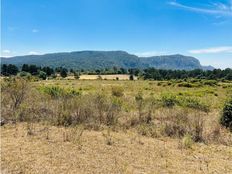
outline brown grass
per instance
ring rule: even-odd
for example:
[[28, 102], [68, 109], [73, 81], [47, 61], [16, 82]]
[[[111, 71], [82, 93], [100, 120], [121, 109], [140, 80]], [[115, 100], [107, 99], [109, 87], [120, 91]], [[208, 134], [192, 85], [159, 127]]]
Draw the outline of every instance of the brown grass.
[[207, 145], [195, 143], [191, 149], [185, 149], [180, 146], [181, 141], [176, 139], [164, 138], [157, 139], [144, 137], [132, 132], [122, 133], [124, 132], [110, 132], [110, 138], [112, 143], [109, 145], [106, 141], [105, 132], [84, 130], [79, 142], [74, 141], [71, 139], [68, 141], [64, 141], [64, 132], [74, 132], [68, 128], [49, 127], [49, 136], [45, 125], [37, 124], [33, 124], [33, 135], [27, 135], [27, 123], [20, 123], [15, 126], [11, 125], [6, 125], [1, 128], [2, 141], [1, 148], [1, 155], [2, 173], [66, 173], [195, 173], [232, 173], [232, 147], [221, 145]]
[[119, 81], [120, 80], [129, 80], [129, 75], [121, 74], [113, 74], [115, 75], [81, 75], [80, 78], [82, 80], [94, 80], [99, 79], [99, 76], [104, 80], [104, 79], [109, 80], [116, 80], [117, 77]]

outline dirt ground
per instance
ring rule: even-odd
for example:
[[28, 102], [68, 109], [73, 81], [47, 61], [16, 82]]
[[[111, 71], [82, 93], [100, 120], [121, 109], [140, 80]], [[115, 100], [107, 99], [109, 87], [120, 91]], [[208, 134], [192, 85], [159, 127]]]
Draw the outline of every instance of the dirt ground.
[[25, 123], [20, 123], [16, 125], [5, 125], [1, 127], [1, 173], [42, 173], [47, 174], [52, 173], [56, 174], [63, 173], [90, 173], [94, 174], [99, 173], [152, 173], [218, 173], [232, 173], [232, 147], [220, 145], [209, 145], [196, 143], [192, 147], [187, 149], [182, 147], [180, 140], [167, 138], [152, 138], [144, 137], [132, 132], [94, 131], [84, 130], [81, 134], [81, 128], [76, 129], [75, 133], [71, 131], [71, 128], [62, 128], [54, 127], [38, 124], [29, 125]]

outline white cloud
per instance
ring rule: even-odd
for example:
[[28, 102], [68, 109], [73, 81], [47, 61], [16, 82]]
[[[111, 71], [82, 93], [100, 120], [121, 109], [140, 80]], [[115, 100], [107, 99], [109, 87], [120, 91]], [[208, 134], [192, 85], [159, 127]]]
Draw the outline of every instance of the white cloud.
[[177, 2], [178, 1], [173, 1], [169, 2], [170, 5], [181, 8], [187, 10], [195, 12], [209, 14], [213, 15], [228, 16], [232, 17], [232, 1], [228, 2], [227, 4], [221, 3], [216, 3], [212, 4], [212, 7], [210, 8], [205, 8], [188, 6]]
[[215, 47], [203, 49], [190, 50], [189, 53], [196, 54], [207, 54], [212, 53], [210, 54], [217, 53], [232, 53], [232, 46], [224, 46], [220, 47]]
[[32, 55], [38, 55], [39, 53], [35, 51], [31, 51], [27, 54]]
[[3, 50], [2, 52], [6, 54], [8, 54], [12, 52], [9, 50]]
[[162, 55], [167, 53], [165, 52], [151, 51], [147, 51], [149, 52], [143, 52], [133, 53], [136, 55], [140, 57], [146, 57], [157, 56]]
[[39, 32], [39, 30], [37, 29], [32, 29], [32, 32], [35, 33]]

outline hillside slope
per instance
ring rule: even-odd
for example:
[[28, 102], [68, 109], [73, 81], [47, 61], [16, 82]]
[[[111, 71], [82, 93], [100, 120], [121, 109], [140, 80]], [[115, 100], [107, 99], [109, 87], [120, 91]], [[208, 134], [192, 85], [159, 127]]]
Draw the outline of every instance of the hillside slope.
[[116, 67], [129, 68], [144, 68], [153, 67], [161, 69], [184, 69], [188, 70], [195, 69], [205, 69], [196, 58], [180, 55], [152, 56], [154, 57], [139, 57], [135, 55], [130, 54], [124, 51], [77, 51], [79, 52], [56, 53], [40, 55], [33, 55], [19, 56], [8, 58], [1, 58], [2, 64], [14, 64], [18, 66], [22, 66], [24, 64], [34, 64], [40, 66], [44, 66], [59, 67], [61, 66], [66, 68], [81, 69], [99, 69]]

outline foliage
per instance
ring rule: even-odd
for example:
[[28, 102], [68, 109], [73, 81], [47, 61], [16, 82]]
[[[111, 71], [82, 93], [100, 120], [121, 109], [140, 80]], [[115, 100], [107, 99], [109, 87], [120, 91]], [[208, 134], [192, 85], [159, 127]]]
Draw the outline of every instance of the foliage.
[[134, 80], [134, 76], [132, 75], [130, 75], [129, 78], [129, 80]]
[[187, 134], [183, 137], [182, 142], [182, 144], [184, 148], [191, 148], [194, 142], [193, 141], [191, 135]]
[[47, 75], [44, 71], [40, 71], [38, 76], [40, 76], [38, 77], [44, 80], [46, 80], [47, 76]]
[[1, 67], [1, 74], [6, 76], [15, 75], [17, 74], [19, 70], [18, 69], [15, 65], [9, 64], [10, 65], [3, 64]]
[[124, 89], [121, 87], [117, 86], [113, 86], [112, 89], [112, 96], [118, 97], [122, 97], [124, 94]]
[[[98, 75], [99, 79], [101, 79], [101, 75], [108, 74], [130, 74], [129, 79], [134, 81], [134, 76], [139, 76], [140, 79], [149, 80], [171, 80], [172, 78], [173, 83], [163, 84], [166, 85], [172, 85], [176, 84], [180, 87], [184, 87], [191, 88], [203, 86], [207, 85], [208, 86], [217, 86], [219, 81], [230, 82], [232, 70], [228, 68], [224, 70], [217, 69], [204, 71], [203, 69], [197, 69], [191, 70], [191, 68], [187, 70], [177, 70], [159, 69], [151, 68], [143, 69], [139, 67], [135, 68], [119, 68], [115, 66], [107, 68], [99, 69], [95, 70], [94, 68], [86, 70], [82, 69], [75, 69], [77, 70], [71, 69], [70, 72], [74, 73], [74, 77], [79, 80], [80, 73], [79, 75], [80, 70], [82, 74]], [[38, 76], [41, 71], [45, 72], [47, 76], [54, 76], [56, 72], [60, 73], [61, 77], [66, 78], [68, 75], [68, 69], [63, 67], [56, 67], [55, 70], [51, 67], [46, 66], [42, 67], [34, 65], [23, 64], [21, 71], [27, 72], [33, 75]], [[1, 74], [5, 76], [15, 75], [19, 72], [18, 68], [14, 65], [10, 64], [3, 64], [1, 68]]]
[[66, 68], [62, 68], [60, 71], [60, 76], [63, 78], [67, 77], [68, 70]]
[[229, 128], [232, 132], [232, 98], [226, 102], [224, 106], [222, 116], [220, 120], [220, 123], [227, 128]]
[[[11, 119], [16, 120], [19, 114], [18, 113], [19, 110], [26, 98], [26, 96], [28, 92], [28, 88], [27, 81], [24, 79], [19, 77], [15, 77], [13, 78], [9, 78], [4, 80], [4, 85], [3, 83], [1, 88], [2, 102], [2, 107], [3, 107], [1, 111], [3, 117], [7, 117]], [[4, 112], [8, 110], [6, 109], [10, 109], [9, 110], [8, 112]]]
[[[215, 86], [217, 85], [217, 81], [214, 81], [218, 79], [228, 78], [230, 73], [232, 73], [232, 69], [227, 68], [227, 69], [224, 70], [216, 69], [210, 71], [210, 70], [205, 71], [201, 69], [189, 70], [190, 71], [182, 70], [166, 70], [162, 69], [148, 68], [149, 69], [145, 69], [143, 74], [145, 81], [146, 79], [161, 80], [180, 79], [192, 78], [199, 79], [209, 79], [204, 81], [203, 80], [203, 85]], [[180, 86], [187, 87], [194, 87], [193, 84], [189, 83], [181, 83]], [[192, 83], [195, 83], [193, 80]]]
[[[187, 56], [179, 55], [158, 56], [146, 57], [139, 57], [135, 55], [130, 54], [124, 51], [78, 51], [80, 52], [63, 53], [59, 53], [40, 55], [32, 55], [16, 57], [9, 58], [1, 58], [3, 64], [14, 64], [20, 67], [24, 64], [33, 64], [37, 66], [48, 66], [54, 68], [62, 66], [69, 69], [79, 69], [90, 70], [111, 69], [113, 72], [127, 73], [127, 69], [145, 69], [151, 67], [158, 69], [173, 69], [171, 70], [180, 69], [190, 70], [197, 69], [213, 69], [213, 67], [203, 67], [200, 63], [196, 58]], [[138, 77], [139, 72], [137, 70], [132, 73]], [[194, 72], [192, 73], [200, 76], [203, 74], [196, 72], [198, 71]], [[217, 76], [219, 72], [215, 72], [212, 76]]]
[[175, 95], [167, 93], [163, 94], [161, 99], [163, 106], [168, 107], [172, 107], [176, 105], [177, 103], [178, 105], [178, 101]]
[[70, 88], [66, 89], [62, 88], [58, 86], [43, 86], [39, 88], [39, 92], [40, 91], [51, 96], [53, 98], [69, 97], [77, 96], [80, 95], [80, 92], [76, 90]]

